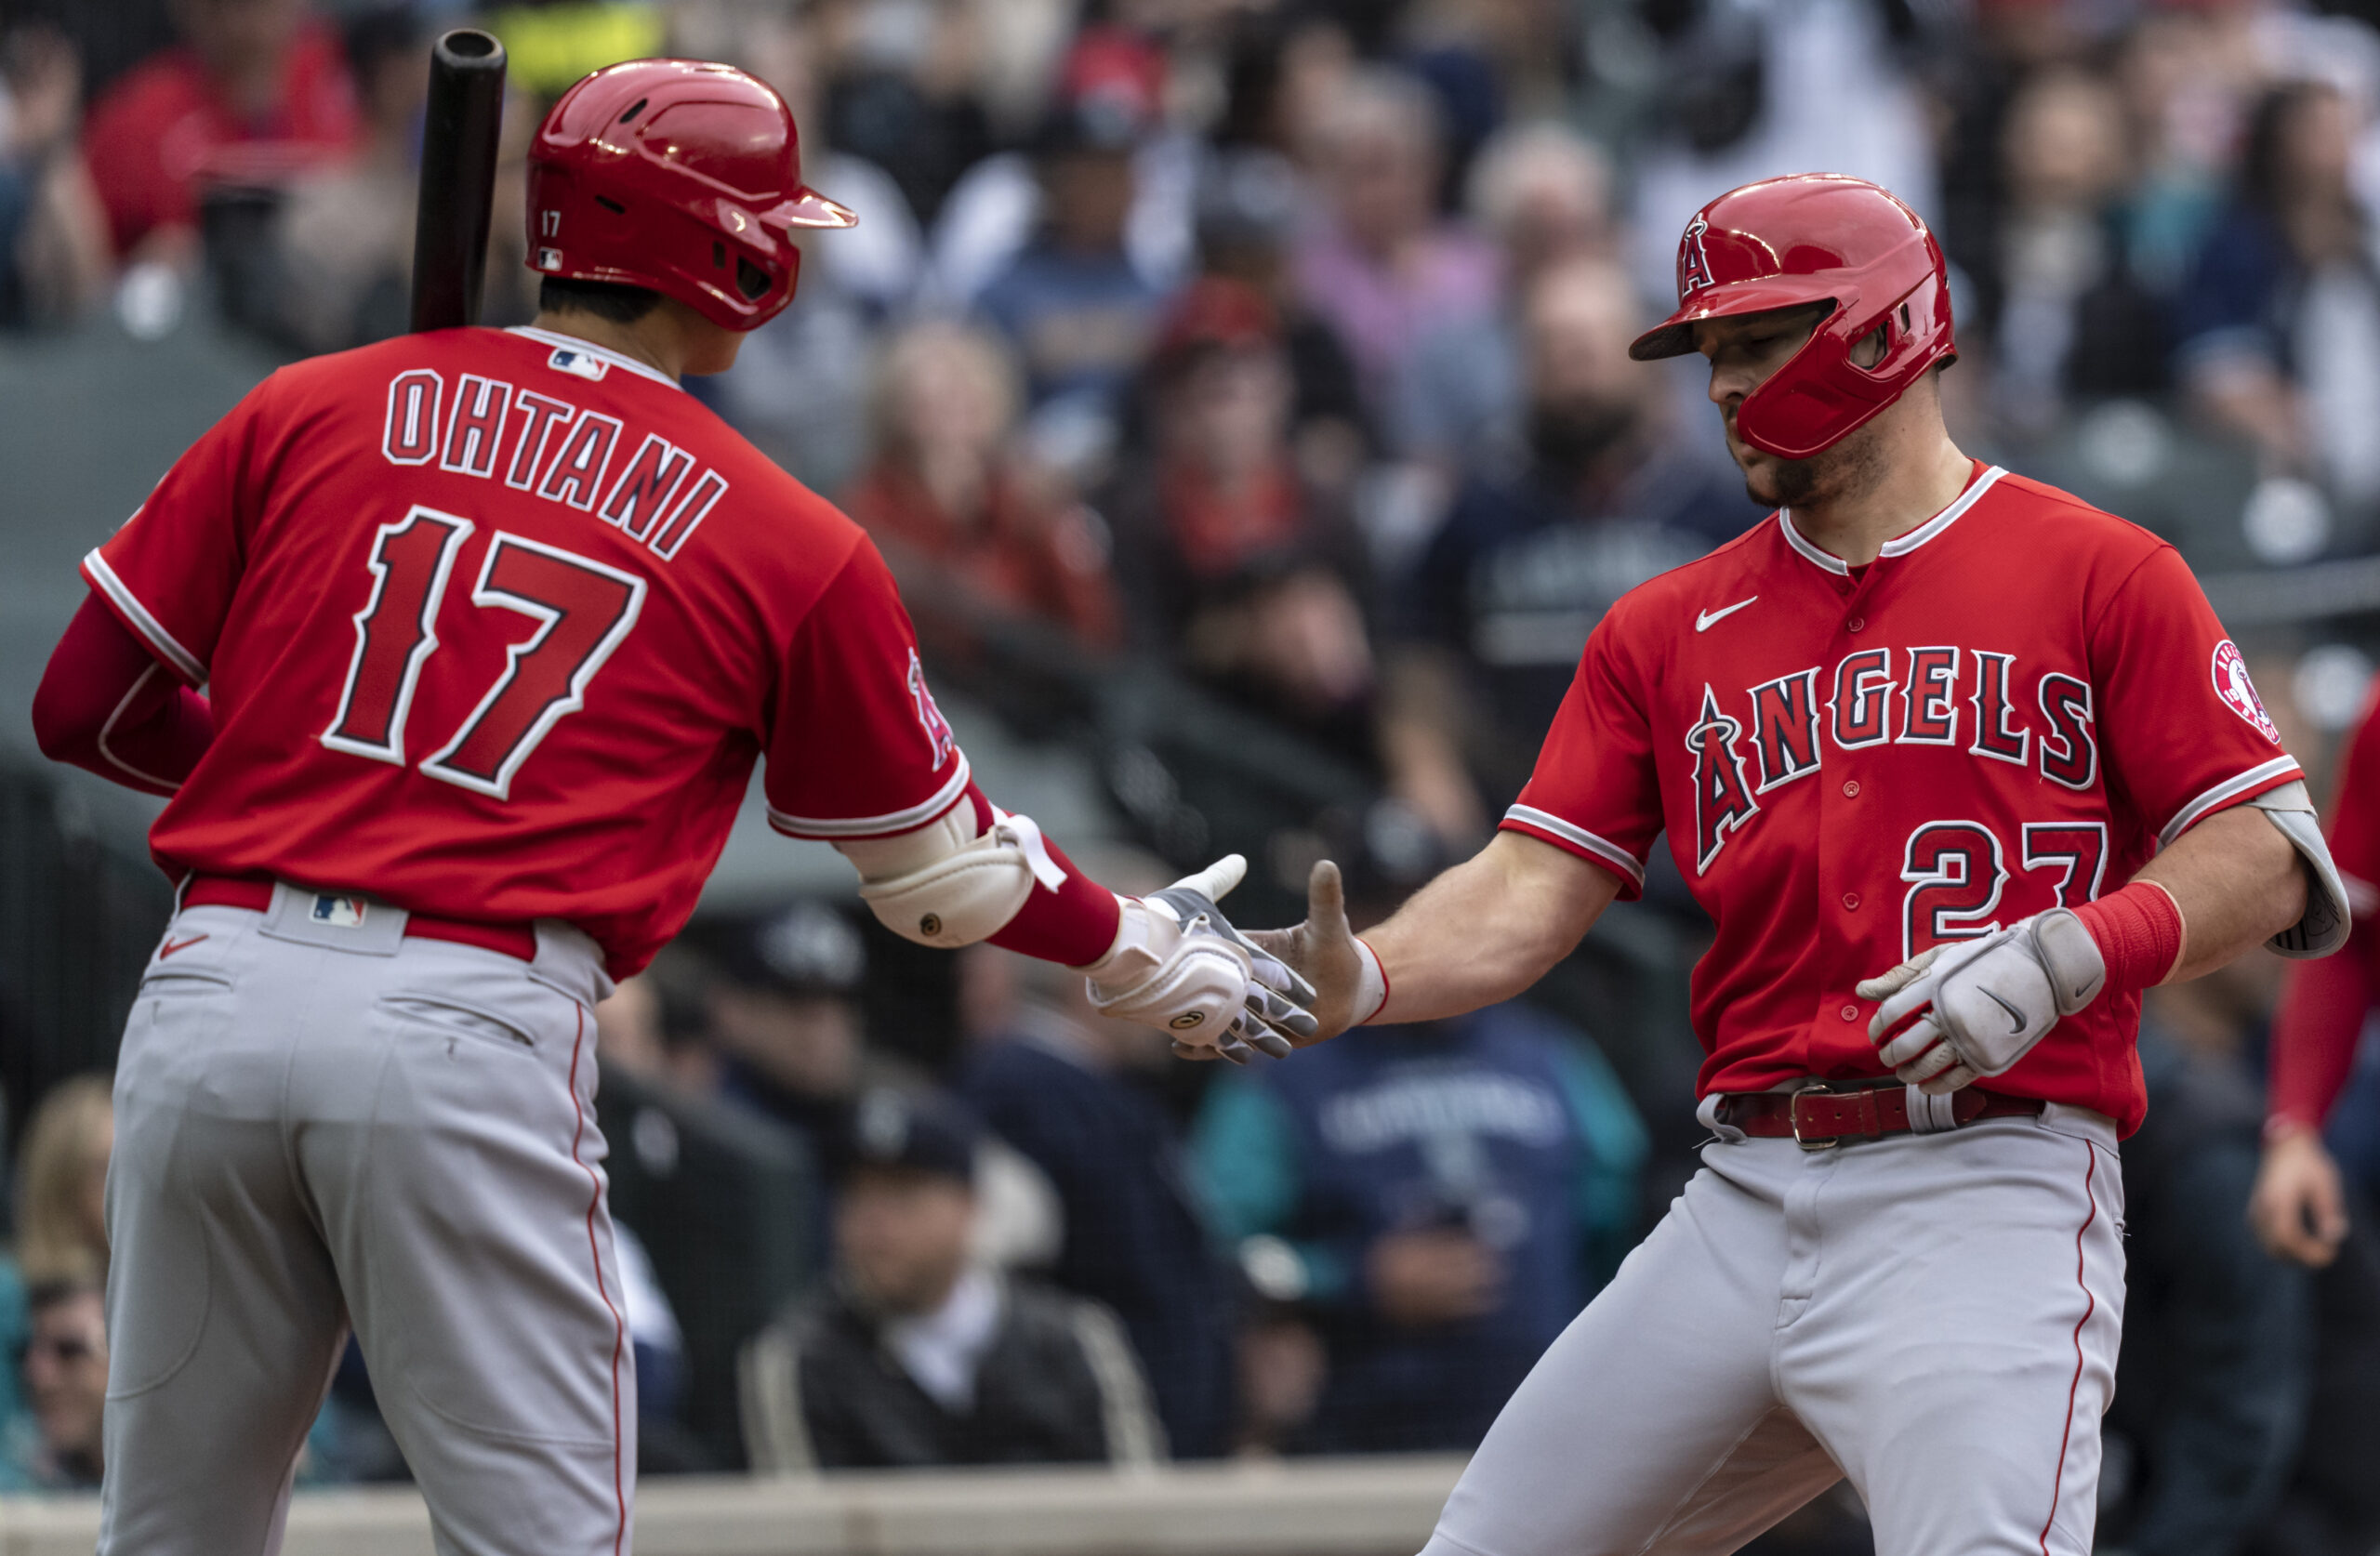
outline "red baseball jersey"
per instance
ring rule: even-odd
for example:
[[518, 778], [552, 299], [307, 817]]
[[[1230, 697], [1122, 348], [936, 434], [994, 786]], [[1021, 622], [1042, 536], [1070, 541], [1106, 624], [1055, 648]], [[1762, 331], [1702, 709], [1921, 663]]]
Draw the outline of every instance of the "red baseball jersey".
[[968, 765], [924, 684], [910, 625], [880, 558], [854, 524], [787, 476], [662, 374], [575, 338], [535, 330], [465, 329], [412, 336], [296, 364], [271, 376], [183, 455], [131, 521], [83, 564], [87, 582], [186, 681], [211, 687], [216, 739], [152, 827], [152, 851], [169, 871], [273, 877], [367, 892], [416, 912], [494, 922], [566, 918], [597, 939], [615, 977], [640, 969], [690, 914], [763, 752], [771, 822], [794, 837], [841, 838], [893, 834], [932, 821], [967, 791]]
[[[1756, 1091], [1798, 1076], [1862, 1077], [1884, 1074], [1865, 1030], [1875, 1009], [1853, 986], [1920, 951], [2122, 887], [2149, 858], [2208, 814], [2300, 776], [2222, 627], [2177, 552], [2148, 533], [2041, 483], [1982, 466], [1960, 499], [1855, 570], [1805, 539], [1785, 511], [1701, 560], [1661, 575], [1622, 598], [1593, 633], [1527, 786], [1502, 824], [1615, 871], [1633, 897], [1659, 833], [1717, 930], [1693, 977], [1693, 1022], [1708, 1052], [1701, 1091]], [[2135, 995], [2104, 998], [2057, 1026], [1992, 1088], [2096, 1109], [2131, 1131], [2144, 1114]]]

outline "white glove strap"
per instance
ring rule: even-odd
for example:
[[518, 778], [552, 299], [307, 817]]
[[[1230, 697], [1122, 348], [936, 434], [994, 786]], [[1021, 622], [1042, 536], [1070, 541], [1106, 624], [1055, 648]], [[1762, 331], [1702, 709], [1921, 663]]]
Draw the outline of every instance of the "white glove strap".
[[1359, 959], [1358, 980], [1353, 997], [1351, 1025], [1363, 1025], [1374, 1018], [1384, 1006], [1390, 989], [1378, 954], [1358, 936], [1355, 942]]

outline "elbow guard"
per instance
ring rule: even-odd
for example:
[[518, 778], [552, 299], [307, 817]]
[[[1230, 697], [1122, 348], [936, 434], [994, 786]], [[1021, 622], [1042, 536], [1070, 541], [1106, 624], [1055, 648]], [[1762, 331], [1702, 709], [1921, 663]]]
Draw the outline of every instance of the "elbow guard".
[[1038, 825], [1027, 817], [1009, 815], [993, 807], [991, 827], [977, 837], [973, 803], [963, 801], [928, 826], [892, 837], [851, 840], [833, 845], [859, 869], [862, 897], [880, 922], [905, 940], [951, 950], [984, 941], [1005, 927], [1024, 908], [1037, 883], [1055, 891], [1066, 877], [1051, 855]]
[[2298, 851], [2307, 877], [2307, 906], [2298, 923], [2268, 939], [2267, 946], [2280, 956], [2307, 960], [2329, 956], [2346, 943], [2352, 923], [2346, 887], [2323, 839], [2306, 783], [2302, 779], [2262, 793], [2245, 802], [2263, 812]]

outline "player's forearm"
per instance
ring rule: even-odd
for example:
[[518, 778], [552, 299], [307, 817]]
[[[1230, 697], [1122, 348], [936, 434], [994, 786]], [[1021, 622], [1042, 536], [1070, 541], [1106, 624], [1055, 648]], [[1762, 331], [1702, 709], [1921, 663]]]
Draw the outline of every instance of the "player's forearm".
[[2277, 1125], [2320, 1128], [2346, 1084], [2352, 1068], [2363, 1022], [2377, 995], [2372, 969], [2374, 932], [2368, 925], [2359, 924], [2346, 947], [2338, 955], [2290, 966], [2272, 1028], [2268, 1130]]
[[1440, 875], [1386, 922], [1362, 936], [1381, 960], [1389, 994], [1374, 1022], [1401, 1022], [1447, 1017], [1508, 999], [1528, 989], [1576, 945], [1619, 890], [1618, 877], [1545, 843], [1511, 832], [1501, 832], [1474, 858]]
[[2156, 882], [2172, 896], [2183, 921], [2181, 950], [2162, 982], [2185, 982], [2214, 970], [2298, 921], [2305, 910], [2307, 887], [2296, 849], [2262, 813], [2248, 806], [2237, 806], [2203, 821], [2143, 868], [2135, 878]]

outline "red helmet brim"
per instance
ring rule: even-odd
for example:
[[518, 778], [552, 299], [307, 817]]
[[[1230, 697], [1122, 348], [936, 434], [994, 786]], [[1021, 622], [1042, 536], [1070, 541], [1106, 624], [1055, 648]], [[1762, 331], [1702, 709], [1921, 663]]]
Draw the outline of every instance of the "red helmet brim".
[[843, 229], [857, 226], [858, 217], [850, 209], [803, 185], [794, 196], [763, 214], [763, 221], [771, 225], [787, 229]]
[[1799, 278], [1764, 279], [1712, 284], [1698, 291], [1693, 301], [1683, 304], [1666, 319], [1636, 338], [1629, 351], [1635, 361], [1653, 361], [1690, 354], [1696, 350], [1691, 326], [1696, 321], [1804, 308], [1818, 302], [1837, 301], [1822, 294], [1814, 296], [1808, 281]]

